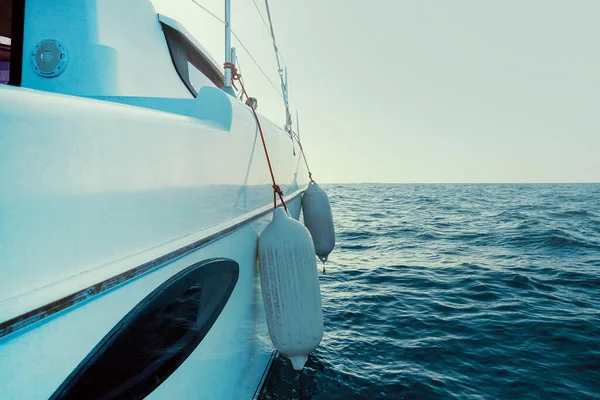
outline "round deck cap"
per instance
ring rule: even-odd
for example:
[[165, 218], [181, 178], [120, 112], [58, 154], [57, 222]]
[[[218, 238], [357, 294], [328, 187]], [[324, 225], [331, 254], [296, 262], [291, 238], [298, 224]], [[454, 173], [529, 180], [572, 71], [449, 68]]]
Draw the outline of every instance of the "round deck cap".
[[36, 46], [31, 54], [33, 69], [40, 75], [46, 77], [55, 77], [61, 74], [66, 69], [68, 62], [68, 53], [66, 47], [60, 42], [56, 40], [45, 40], [36, 45]]

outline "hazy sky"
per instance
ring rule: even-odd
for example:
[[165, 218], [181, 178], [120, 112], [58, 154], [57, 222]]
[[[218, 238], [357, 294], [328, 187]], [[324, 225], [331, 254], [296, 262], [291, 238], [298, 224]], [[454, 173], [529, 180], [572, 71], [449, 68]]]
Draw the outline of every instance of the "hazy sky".
[[[299, 110], [301, 137], [315, 177], [321, 182], [600, 182], [600, 23], [600, 1], [538, 1], [320, 0], [270, 0], [270, 5], [278, 44], [289, 70], [291, 104]], [[267, 32], [251, 0], [232, 0], [232, 27], [272, 79], [279, 87], [274, 55]], [[223, 26], [188, 0], [153, 0], [157, 11], [173, 17], [185, 25], [219, 62], [223, 61]], [[260, 112], [283, 125], [284, 115], [281, 99], [234, 40], [247, 88], [258, 98]], [[222, 18], [223, 0], [197, 0]], [[264, 1], [256, 0], [261, 11], [266, 18]]]

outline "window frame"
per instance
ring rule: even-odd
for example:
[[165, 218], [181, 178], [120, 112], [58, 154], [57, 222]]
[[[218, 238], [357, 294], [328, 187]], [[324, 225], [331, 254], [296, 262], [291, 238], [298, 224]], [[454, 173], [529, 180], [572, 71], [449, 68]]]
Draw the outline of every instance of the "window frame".
[[[224, 258], [216, 258], [194, 263], [171, 277], [145, 297], [117, 323], [75, 369], [51, 396], [50, 400], [62, 400], [82, 398], [102, 398], [125, 399], [146, 397], [173, 374], [195, 350], [213, 326], [228, 302], [238, 281], [240, 267], [236, 261]], [[97, 379], [106, 375], [111, 379]]]
[[[186, 36], [176, 29], [168, 25], [161, 21], [161, 25], [163, 30], [171, 58], [175, 69], [180, 78], [193, 96], [197, 98], [198, 92], [192, 84], [188, 67], [188, 63], [192, 65], [218, 88], [222, 89], [224, 86], [224, 77], [222, 72], [214, 64], [211, 59], [196, 47]], [[182, 56], [185, 49], [185, 57]]]
[[7, 0], [12, 2], [12, 12], [10, 32], [10, 41], [11, 39], [9, 62], [9, 79], [6, 85], [17, 86], [21, 86], [22, 80], [23, 56], [24, 18], [25, 20], [25, 0]]

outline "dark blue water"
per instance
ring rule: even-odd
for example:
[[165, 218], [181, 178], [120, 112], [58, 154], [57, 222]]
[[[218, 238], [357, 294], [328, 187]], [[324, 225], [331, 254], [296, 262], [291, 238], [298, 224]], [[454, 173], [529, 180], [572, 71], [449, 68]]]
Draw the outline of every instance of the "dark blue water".
[[[600, 399], [600, 184], [539, 185], [365, 185], [332, 185], [327, 187], [336, 221], [337, 244], [321, 280], [326, 331], [320, 348], [310, 358], [304, 376], [304, 399]], [[299, 398], [299, 378], [285, 358], [277, 359], [267, 384], [263, 399]]]

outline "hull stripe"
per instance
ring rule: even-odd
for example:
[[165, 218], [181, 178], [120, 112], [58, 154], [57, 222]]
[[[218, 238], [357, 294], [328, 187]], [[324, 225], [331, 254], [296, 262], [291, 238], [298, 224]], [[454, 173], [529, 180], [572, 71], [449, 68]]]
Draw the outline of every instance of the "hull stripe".
[[[216, 233], [212, 234], [180, 248], [107, 279], [47, 304], [0, 323], [0, 338], [12, 333], [89, 299], [154, 270], [167, 263], [185, 255], [236, 230], [245, 225], [261, 218], [271, 213], [274, 209], [269, 205], [255, 211], [242, 220], [234, 223]], [[284, 201], [289, 202], [302, 195], [305, 189], [301, 189], [286, 197]]]

